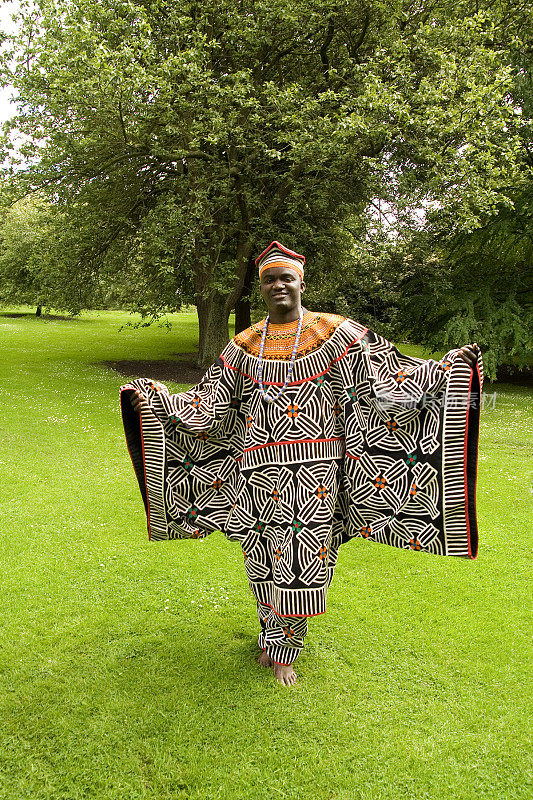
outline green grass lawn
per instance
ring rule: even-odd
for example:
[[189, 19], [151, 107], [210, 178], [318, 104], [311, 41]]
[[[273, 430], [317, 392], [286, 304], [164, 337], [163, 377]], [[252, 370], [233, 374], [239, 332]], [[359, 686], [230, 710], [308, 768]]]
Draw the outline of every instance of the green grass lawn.
[[175, 316], [173, 330], [157, 327], [120, 330], [128, 315], [106, 312], [69, 320], [0, 316], [0, 504], [3, 538], [0, 722], [0, 797], [15, 800], [253, 799], [326, 800], [532, 798], [528, 712], [530, 650], [533, 397], [527, 388], [498, 384], [487, 389], [498, 396], [482, 416], [478, 494], [481, 552], [476, 562], [398, 551], [358, 539], [342, 547], [327, 614], [311, 621], [296, 688], [284, 689], [254, 663], [256, 626], [254, 603], [246, 583], [240, 549], [216, 533], [204, 541], [148, 543], [141, 499], [124, 441], [118, 407], [118, 388], [127, 380], [100, 365], [103, 360], [165, 358], [194, 349], [198, 336], [194, 314]]

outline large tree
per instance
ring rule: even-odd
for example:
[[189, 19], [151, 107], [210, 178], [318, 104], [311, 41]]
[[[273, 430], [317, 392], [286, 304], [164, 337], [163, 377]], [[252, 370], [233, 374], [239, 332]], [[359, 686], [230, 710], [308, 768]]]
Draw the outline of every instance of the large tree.
[[374, 198], [414, 203], [444, 200], [453, 186], [461, 209], [468, 209], [471, 196], [483, 208], [495, 203], [518, 146], [508, 129], [510, 68], [503, 48], [494, 43], [494, 13], [501, 17], [507, 3], [386, 0], [207, 0], [201, 3], [170, 0], [39, 0], [24, 7], [12, 78], [19, 94], [20, 113], [12, 126], [27, 136], [16, 177], [22, 191], [44, 190], [62, 212], [54, 238], [65, 268], [88, 290], [106, 278], [122, 288], [132, 307], [153, 313], [176, 307], [176, 289], [196, 302], [200, 327], [200, 364], [209, 364], [226, 342], [228, 315], [248, 290], [256, 253], [274, 237], [306, 252], [315, 277], [343, 262], [349, 249], [342, 222], [364, 212]]

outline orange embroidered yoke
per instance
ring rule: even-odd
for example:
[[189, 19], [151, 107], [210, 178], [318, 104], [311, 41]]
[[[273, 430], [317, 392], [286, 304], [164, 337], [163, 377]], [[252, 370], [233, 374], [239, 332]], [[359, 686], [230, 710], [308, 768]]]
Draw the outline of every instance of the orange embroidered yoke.
[[[307, 311], [303, 317], [301, 335], [296, 358], [300, 358], [316, 350], [329, 340], [336, 329], [345, 321], [344, 317], [332, 314]], [[291, 360], [295, 337], [298, 326], [298, 320], [289, 323], [279, 324], [269, 323], [264, 349], [263, 358], [271, 360]], [[265, 320], [261, 320], [233, 338], [233, 342], [248, 354], [258, 357]]]

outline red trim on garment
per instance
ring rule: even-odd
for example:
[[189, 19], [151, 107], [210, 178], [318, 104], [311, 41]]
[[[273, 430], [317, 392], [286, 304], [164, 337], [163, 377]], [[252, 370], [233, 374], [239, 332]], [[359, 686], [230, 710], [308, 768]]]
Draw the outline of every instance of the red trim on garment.
[[354, 460], [360, 460], [361, 457], [360, 456], [356, 456], [352, 455], [347, 452], [346, 451], [345, 456], [346, 456]]
[[295, 440], [291, 440], [275, 442], [263, 444], [249, 448], [244, 449], [243, 453], [254, 451], [260, 449], [267, 447], [279, 445], [284, 445], [306, 443], [318, 443], [338, 441], [344, 441], [345, 437], [334, 437], [332, 438], [310, 439]]
[[[296, 386], [315, 379], [327, 373], [333, 364], [341, 360], [352, 346], [361, 340], [368, 331], [366, 328], [361, 335], [348, 344], [343, 353], [333, 359], [323, 371], [309, 377], [296, 381], [292, 381], [287, 384], [287, 386]], [[247, 378], [258, 384], [258, 379], [255, 377], [244, 372], [239, 368], [229, 364], [222, 355], [220, 357], [227, 368], [238, 372]], [[282, 386], [283, 382], [272, 382], [263, 380], [263, 386]], [[274, 360], [281, 360], [279, 359], [271, 359]]]
[[[478, 463], [479, 443], [479, 429], [476, 443], [475, 466], [474, 489], [474, 496], [473, 501], [475, 518], [477, 524], [477, 477], [478, 473], [477, 468]], [[480, 410], [481, 408], [482, 380], [478, 362], [476, 362], [476, 366], [478, 378], [479, 388], [479, 396]], [[477, 553], [473, 558], [474, 560], [477, 559]], [[478, 535], [478, 549], [479, 547], [479, 532]], [[470, 540], [469, 543], [470, 546]]]
[[[313, 439], [291, 440], [268, 443], [248, 448], [243, 450], [243, 454], [249, 452], [267, 447], [276, 446], [281, 446], [293, 444], [308, 443], [319, 443], [339, 441], [344, 441], [346, 437], [335, 437], [333, 438]], [[234, 458], [237, 463], [243, 460], [243, 456]], [[350, 456], [353, 458], [360, 458], [358, 457]]]

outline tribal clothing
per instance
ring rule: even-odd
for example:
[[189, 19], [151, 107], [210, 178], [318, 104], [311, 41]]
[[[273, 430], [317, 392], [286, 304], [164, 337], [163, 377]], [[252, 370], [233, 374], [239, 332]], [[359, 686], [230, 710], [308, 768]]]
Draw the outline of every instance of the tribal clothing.
[[260, 255], [255, 261], [255, 264], [258, 269], [260, 278], [264, 270], [276, 267], [289, 268], [295, 271], [302, 280], [304, 276], [304, 271], [305, 257], [285, 247], [277, 241], [273, 241]]
[[[296, 358], [300, 358], [318, 349], [330, 339], [336, 328], [344, 322], [346, 318], [330, 314], [314, 314], [308, 311], [303, 318], [300, 338]], [[290, 323], [282, 324], [276, 324], [269, 322], [263, 355], [264, 359], [290, 361], [298, 325], [298, 320]], [[264, 321], [235, 336], [233, 341], [240, 349], [256, 358], [259, 357]]]
[[275, 663], [286, 665], [294, 663], [303, 648], [304, 641], [308, 628], [307, 617], [290, 617], [278, 615], [270, 606], [257, 601], [258, 614], [261, 630], [258, 641], [259, 647], [266, 652]]
[[[356, 536], [410, 550], [475, 558], [477, 551], [475, 489], [481, 360], [473, 371], [451, 350], [440, 362], [403, 356], [392, 344], [354, 321], [331, 314], [305, 313], [300, 344], [288, 388], [274, 403], [265, 403], [258, 389], [258, 350], [264, 320], [233, 339], [196, 387], [173, 396], [161, 383], [139, 378], [122, 389], [122, 408], [127, 440], [146, 509], [150, 539], [200, 538], [217, 529], [241, 545], [250, 586], [258, 602], [280, 617], [305, 617], [323, 613], [340, 544]], [[269, 326], [263, 358], [264, 387], [281, 387], [285, 381], [298, 322]], [[131, 408], [131, 393], [145, 397], [140, 416]]]

